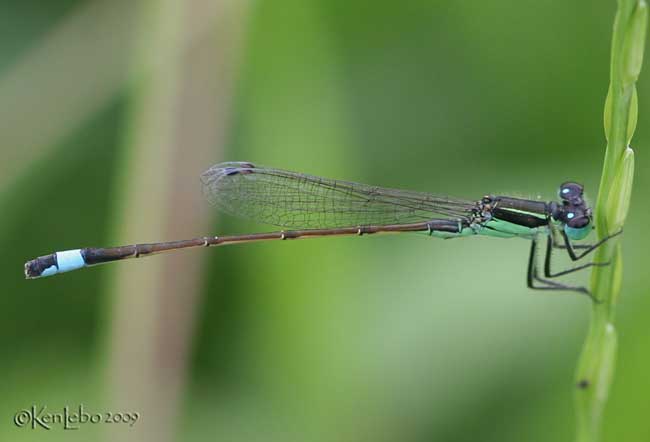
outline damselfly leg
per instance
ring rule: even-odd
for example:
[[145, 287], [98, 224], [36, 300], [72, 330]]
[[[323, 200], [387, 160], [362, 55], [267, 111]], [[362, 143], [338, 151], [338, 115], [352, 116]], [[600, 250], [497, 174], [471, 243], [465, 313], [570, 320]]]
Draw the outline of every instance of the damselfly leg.
[[610, 263], [600, 263], [592, 262], [581, 265], [557, 272], [553, 272], [551, 269], [552, 252], [554, 247], [554, 242], [550, 234], [547, 238], [547, 243], [545, 255], [544, 270], [544, 276], [548, 278], [554, 278], [562, 276], [578, 271], [591, 267], [597, 267], [606, 266]]
[[[539, 237], [536, 237], [531, 240], [531, 247], [529, 255], [529, 259], [527, 273], [527, 285], [530, 289], [550, 291], [571, 291], [585, 294], [591, 298], [595, 303], [597, 301], [586, 287], [574, 286], [556, 282], [545, 278], [541, 278], [538, 273], [537, 253]], [[542, 285], [535, 285], [536, 282]], [[549, 253], [547, 249], [547, 254]]]
[[[557, 229], [551, 227], [551, 231], [547, 238], [547, 244], [545, 256], [544, 275], [549, 278], [558, 277], [591, 267], [596, 267], [609, 265], [609, 262], [601, 263], [592, 262], [554, 273], [551, 269], [552, 249], [560, 249], [567, 250], [569, 256], [573, 261], [577, 261], [596, 249], [610, 239], [623, 232], [620, 231], [607, 237], [595, 244], [581, 245], [574, 245], [563, 231], [563, 237], [564, 245], [558, 244], [556, 236], [557, 234]], [[586, 251], [578, 255], [574, 251], [579, 248]]]
[[[593, 244], [578, 245], [574, 245], [570, 239], [564, 231], [561, 232], [564, 241], [564, 245], [555, 245], [555, 248], [566, 249], [569, 256], [574, 262], [581, 259], [585, 256], [592, 252], [609, 240], [623, 233], [622, 229], [608, 236]], [[575, 253], [579, 249], [583, 251], [580, 253]]]
[[[563, 230], [562, 235], [564, 241], [564, 245], [558, 244], [555, 239], [555, 230], [553, 229], [547, 237], [547, 241], [544, 262], [544, 278], [539, 277], [539, 273], [537, 259], [537, 249], [539, 245], [539, 238], [537, 237], [532, 240], [529, 262], [528, 273], [528, 287], [532, 289], [543, 290], [565, 290], [574, 291], [586, 294], [595, 300], [587, 288], [578, 286], [571, 286], [553, 281], [548, 279], [562, 276], [592, 267], [608, 266], [609, 262], [602, 263], [592, 262], [557, 272], [551, 270], [552, 253], [553, 249], [565, 249], [572, 261], [578, 261], [604, 244], [604, 243], [622, 233], [622, 230], [608, 236], [594, 244], [586, 245], [574, 245]], [[541, 286], [534, 286], [535, 281], [545, 285]], [[584, 251], [578, 254], [574, 251], [579, 248]]]

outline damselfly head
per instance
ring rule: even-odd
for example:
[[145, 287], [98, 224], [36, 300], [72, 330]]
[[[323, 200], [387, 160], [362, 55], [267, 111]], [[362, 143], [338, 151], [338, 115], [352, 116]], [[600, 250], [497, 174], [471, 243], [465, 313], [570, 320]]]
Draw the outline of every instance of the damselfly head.
[[584, 187], [580, 184], [573, 182], [565, 182], [560, 187], [559, 191], [560, 203], [555, 205], [553, 209], [553, 218], [564, 225], [564, 231], [570, 239], [577, 240], [585, 238], [591, 230], [592, 214], [591, 208], [588, 207], [583, 197]]

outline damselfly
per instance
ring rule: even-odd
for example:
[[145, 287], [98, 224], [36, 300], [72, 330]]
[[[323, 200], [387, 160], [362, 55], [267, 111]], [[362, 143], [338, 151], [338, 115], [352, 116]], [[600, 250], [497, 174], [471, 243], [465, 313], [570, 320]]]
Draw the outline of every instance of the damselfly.
[[[564, 182], [559, 189], [559, 200], [547, 202], [495, 195], [488, 195], [474, 201], [416, 192], [384, 188], [351, 182], [330, 179], [255, 165], [245, 162], [229, 162], [215, 165], [201, 175], [204, 191], [208, 200], [225, 212], [237, 216], [290, 229], [273, 232], [226, 236], [210, 236], [184, 240], [103, 248], [87, 248], [57, 252], [34, 259], [25, 264], [26, 278], [37, 278], [104, 263], [193, 247], [204, 247], [267, 240], [282, 240], [339, 235], [362, 235], [393, 232], [422, 232], [435, 237], [448, 238], [483, 235], [505, 238], [518, 237], [530, 240], [531, 244], [527, 267], [527, 286], [539, 290], [567, 290], [590, 294], [586, 288], [564, 284], [552, 279], [586, 268], [608, 264], [591, 262], [557, 272], [551, 270], [552, 253], [554, 249], [565, 249], [572, 261], [578, 261], [620, 232], [591, 245], [574, 245], [573, 241], [584, 239], [593, 228], [592, 213], [583, 196], [583, 186], [574, 182]], [[545, 262], [538, 262], [537, 251], [546, 239]]]

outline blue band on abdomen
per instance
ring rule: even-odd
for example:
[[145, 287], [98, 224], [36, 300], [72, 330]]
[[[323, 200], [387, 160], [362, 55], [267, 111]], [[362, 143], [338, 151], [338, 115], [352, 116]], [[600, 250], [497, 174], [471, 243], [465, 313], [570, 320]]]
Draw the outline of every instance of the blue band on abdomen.
[[58, 271], [55, 273], [61, 273], [70, 271], [85, 267], [86, 264], [79, 248], [75, 250], [71, 250], [59, 252], [56, 252], [57, 262]]

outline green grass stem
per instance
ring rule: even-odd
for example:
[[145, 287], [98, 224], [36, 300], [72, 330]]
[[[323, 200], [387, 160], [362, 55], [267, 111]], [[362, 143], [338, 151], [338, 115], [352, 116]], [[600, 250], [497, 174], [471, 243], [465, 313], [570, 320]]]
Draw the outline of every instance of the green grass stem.
[[[637, 105], [636, 84], [641, 68], [644, 49], [647, 18], [647, 5], [645, 0], [619, 0], [613, 31], [609, 90], [605, 105], [604, 122], [607, 145], [595, 214], [596, 229], [598, 240], [622, 229], [628, 211], [634, 172], [634, 153], [629, 144], [636, 126], [638, 109]], [[615, 370], [617, 346], [617, 336], [615, 326], [615, 306], [620, 291], [623, 266], [621, 256], [620, 236], [606, 243], [596, 251], [594, 262], [612, 262], [610, 266], [596, 267], [591, 276], [591, 290], [597, 302], [593, 302], [591, 321], [577, 369], [576, 376], [577, 442], [593, 442], [599, 440], [603, 424], [603, 414]]]

